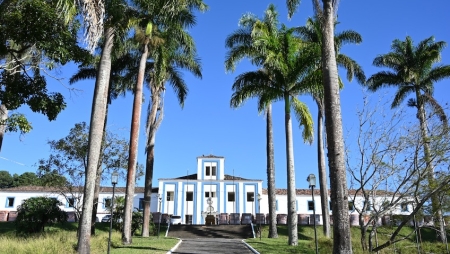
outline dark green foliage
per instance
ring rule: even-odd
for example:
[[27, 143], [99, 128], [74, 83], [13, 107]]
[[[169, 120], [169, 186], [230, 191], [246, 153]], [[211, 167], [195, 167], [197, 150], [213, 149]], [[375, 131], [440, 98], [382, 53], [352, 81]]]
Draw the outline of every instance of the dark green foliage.
[[8, 188], [12, 186], [13, 182], [13, 178], [8, 171], [3, 171], [5, 170], [1, 171], [0, 172], [0, 189], [3, 188]]
[[[80, 26], [76, 21], [66, 24], [63, 17], [57, 10], [56, 6], [57, 2], [52, 0], [10, 0], [1, 2], [0, 7], [0, 101], [8, 110], [14, 110], [23, 105], [28, 105], [32, 111], [46, 115], [50, 121], [55, 120], [57, 116], [66, 106], [62, 94], [48, 91], [45, 75], [59, 65], [63, 65], [71, 61], [80, 62], [87, 61], [90, 57], [87, 51], [79, 47], [77, 43], [77, 32]], [[32, 129], [22, 121], [8, 123], [7, 131], [23, 130]]]
[[50, 225], [57, 222], [62, 223], [66, 222], [68, 217], [66, 212], [63, 211], [57, 206], [61, 204], [57, 199], [46, 197], [33, 197], [25, 200], [22, 204], [17, 207], [18, 215], [16, 221], [16, 228], [18, 233], [35, 233], [44, 232], [45, 226]]
[[23, 186], [63, 186], [67, 181], [65, 177], [59, 174], [55, 171], [48, 172], [44, 174], [38, 175], [32, 172], [25, 172], [20, 175], [16, 174], [12, 175], [7, 171], [0, 171], [0, 188], [7, 188]]
[[32, 172], [26, 172], [20, 175], [14, 174], [13, 177], [13, 187], [22, 186], [40, 186], [40, 182], [36, 174]]

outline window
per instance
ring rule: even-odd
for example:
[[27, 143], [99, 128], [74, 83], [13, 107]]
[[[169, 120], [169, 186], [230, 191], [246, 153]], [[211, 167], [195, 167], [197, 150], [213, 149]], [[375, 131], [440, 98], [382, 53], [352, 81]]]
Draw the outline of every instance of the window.
[[104, 209], [108, 209], [110, 208], [112, 203], [111, 204], [112, 199], [110, 198], [105, 198], [103, 203], [103, 207]]
[[205, 198], [209, 198], [210, 197], [210, 193], [211, 193], [211, 197], [213, 198], [216, 197], [216, 192], [209, 192], [205, 192]]
[[276, 211], [278, 211], [278, 200], [276, 200]]
[[211, 166], [213, 167], [207, 166], [206, 167], [206, 175], [209, 176], [216, 176], [216, 166]]
[[254, 202], [254, 192], [247, 192], [247, 201], [250, 202]]
[[329, 210], [332, 211], [332, 204], [330, 200], [329, 203]]
[[186, 201], [193, 201], [193, 192], [186, 192]]
[[5, 207], [14, 207], [14, 203], [15, 199], [14, 197], [7, 197]]
[[166, 195], [167, 199], [165, 200], [170, 201], [174, 201], [174, 192], [172, 191], [167, 191], [167, 194]]
[[367, 202], [367, 206], [366, 206], [365, 211], [371, 211], [372, 209], [372, 205], [370, 201], [368, 201], [364, 201], [364, 205], [366, 205], [366, 202]]
[[408, 204], [406, 203], [402, 203], [401, 206], [401, 212], [408, 212], [409, 211], [408, 206]]
[[66, 208], [67, 206], [67, 208], [71, 208], [75, 207], [75, 202], [76, 204], [75, 198], [71, 197], [72, 198], [67, 198]]
[[314, 202], [312, 201], [308, 201], [308, 210], [311, 210], [309, 211], [314, 210]]
[[353, 211], [354, 209], [354, 201], [349, 201], [348, 203], [348, 207], [350, 211]]
[[144, 206], [144, 198], [139, 198], [139, 210], [143, 210]]
[[228, 192], [228, 201], [233, 202], [235, 201], [235, 192]]

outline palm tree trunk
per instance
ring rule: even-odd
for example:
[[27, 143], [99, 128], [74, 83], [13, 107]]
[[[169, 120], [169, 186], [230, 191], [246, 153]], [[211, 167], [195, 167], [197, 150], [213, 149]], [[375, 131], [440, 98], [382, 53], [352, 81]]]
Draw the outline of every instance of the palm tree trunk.
[[296, 194], [295, 175], [294, 158], [294, 154], [292, 128], [292, 122], [290, 114], [290, 98], [288, 94], [285, 94], [284, 98], [285, 100], [285, 123], [286, 145], [287, 176], [288, 200], [288, 234], [289, 238], [288, 243], [289, 245], [294, 246], [298, 245], [298, 232], [297, 223], [296, 200]]
[[101, 176], [103, 171], [102, 166], [103, 157], [104, 151], [104, 145], [106, 137], [106, 133], [107, 119], [108, 112], [110, 100], [110, 93], [108, 90], [108, 102], [106, 106], [105, 115], [104, 125], [103, 129], [102, 150], [100, 154], [99, 163], [97, 167], [97, 177], [95, 185], [94, 196], [93, 209], [91, 218], [91, 235], [95, 235], [95, 226], [97, 217], [97, 213], [99, 201], [100, 188], [101, 182]]
[[268, 238], [278, 238], [276, 216], [276, 199], [275, 176], [274, 151], [273, 135], [272, 118], [272, 107], [270, 103], [266, 109], [266, 120], [267, 124], [266, 126], [267, 148], [267, 173], [268, 191], [269, 213], [269, 231]]
[[[420, 129], [423, 142], [424, 154], [426, 165], [426, 171], [427, 175], [428, 185], [433, 188], [436, 184], [434, 173], [434, 168], [432, 164], [431, 153], [428, 139], [429, 140], [427, 128], [426, 112], [424, 107], [424, 103], [420, 91], [416, 90], [416, 94], [418, 106], [418, 116], [420, 124]], [[437, 224], [439, 227], [439, 229], [436, 236], [438, 240], [444, 243], [446, 242], [446, 233], [445, 226], [442, 219], [442, 212], [440, 206], [439, 197], [437, 193], [431, 197], [432, 209], [433, 218], [435, 227]]]
[[145, 44], [143, 48], [143, 52], [141, 57], [137, 82], [135, 89], [132, 118], [131, 124], [129, 156], [127, 178], [125, 203], [124, 220], [124, 230], [122, 236], [122, 240], [123, 244], [127, 245], [132, 243], [131, 232], [131, 227], [133, 207], [133, 203], [135, 184], [135, 175], [137, 160], [139, 133], [142, 103], [143, 85], [144, 76], [148, 52], [147, 44]]
[[325, 111], [328, 157], [328, 162], [330, 174], [331, 199], [332, 203], [333, 219], [333, 253], [348, 254], [352, 254], [351, 236], [350, 231], [348, 211], [348, 192], [346, 179], [344, 145], [343, 141], [341, 112], [339, 86], [334, 44], [334, 37], [335, 11], [333, 5], [337, 1], [331, 0], [323, 0], [322, 33], [322, 62], [325, 102]]
[[109, 81], [111, 69], [111, 54], [114, 43], [114, 30], [112, 27], [108, 27], [105, 33], [104, 42], [95, 88], [92, 109], [90, 124], [88, 156], [88, 163], [85, 178], [85, 182], [83, 200], [82, 215], [79, 224], [79, 231], [77, 249], [77, 253], [90, 254], [90, 229], [92, 213], [97, 167], [100, 155], [102, 143], [104, 126], [104, 120], [106, 116], [106, 110]]
[[155, 141], [156, 131], [159, 126], [159, 122], [157, 118], [157, 114], [160, 102], [160, 98], [159, 91], [158, 87], [152, 85], [151, 90], [152, 94], [151, 105], [149, 109], [149, 113], [147, 119], [147, 139], [146, 154], [147, 152], [146, 161], [145, 188], [144, 191], [144, 208], [143, 213], [144, 217], [143, 224], [143, 237], [148, 237], [149, 235], [150, 209], [152, 189], [152, 185], [154, 166], [154, 157]]
[[[8, 110], [4, 104], [0, 104], [0, 122], [6, 121], [8, 117]], [[6, 131], [6, 125], [4, 124], [0, 124], [0, 152], [1, 152], [4, 135]]]
[[326, 171], [326, 166], [324, 148], [324, 141], [323, 132], [324, 134], [323, 125], [323, 107], [317, 102], [319, 108], [318, 111], [318, 134], [317, 132], [318, 139], [318, 143], [317, 147], [318, 151], [319, 181], [321, 200], [321, 204], [323, 224], [323, 232], [325, 237], [330, 238], [330, 218], [328, 204], [329, 203], [328, 198], [327, 176]]

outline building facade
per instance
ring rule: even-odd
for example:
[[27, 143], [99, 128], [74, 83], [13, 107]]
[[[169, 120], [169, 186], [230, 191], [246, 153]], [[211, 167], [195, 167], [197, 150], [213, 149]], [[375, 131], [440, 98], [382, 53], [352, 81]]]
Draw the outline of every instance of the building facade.
[[[225, 174], [225, 158], [221, 156], [210, 155], [197, 157], [197, 166], [196, 173], [175, 178], [164, 178], [158, 179], [158, 187], [152, 190], [150, 209], [152, 214], [161, 213], [167, 216], [180, 216], [183, 224], [205, 224], [207, 216], [214, 216], [236, 214], [240, 219], [243, 215], [256, 217], [261, 213], [265, 218], [269, 212], [267, 190], [262, 188], [263, 181], [259, 179], [247, 179]], [[17, 206], [21, 204], [23, 200], [31, 197], [44, 196], [55, 198], [59, 200], [61, 209], [75, 215], [81, 211], [83, 196], [82, 189], [69, 191], [56, 188], [37, 186], [24, 186], [6, 189], [0, 189], [0, 221], [15, 220]], [[299, 219], [299, 224], [310, 224], [315, 208], [316, 218], [316, 223], [322, 224], [320, 197], [320, 193], [318, 189], [314, 191], [314, 201], [310, 189], [296, 189], [296, 209]], [[370, 202], [365, 212], [370, 213], [375, 209], [379, 209], [392, 194], [380, 192], [378, 196], [366, 201], [361, 195], [355, 195], [355, 190], [349, 190], [349, 212], [351, 224], [358, 225], [357, 217], [365, 202]], [[101, 187], [97, 209], [97, 218], [99, 222], [108, 212], [107, 207], [111, 202], [113, 187]], [[276, 212], [280, 217], [280, 223], [286, 223], [287, 205], [287, 189], [276, 189]], [[406, 200], [390, 210], [390, 214], [408, 215], [412, 210], [412, 205], [410, 201]], [[143, 187], [136, 187], [133, 207], [139, 210], [143, 210]], [[125, 196], [125, 187], [115, 187], [115, 196]], [[331, 208], [329, 204], [330, 214], [332, 214]]]

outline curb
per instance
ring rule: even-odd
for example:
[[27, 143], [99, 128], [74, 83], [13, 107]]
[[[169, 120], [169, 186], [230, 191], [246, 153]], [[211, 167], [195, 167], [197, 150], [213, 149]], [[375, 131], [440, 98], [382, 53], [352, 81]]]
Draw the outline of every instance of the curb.
[[242, 240], [243, 243], [255, 254], [260, 254], [258, 251], [251, 246], [244, 241], [246, 240]]
[[183, 240], [179, 238], [178, 237], [179, 241], [173, 248], [169, 250], [166, 254], [172, 254], [179, 246], [182, 242]]

